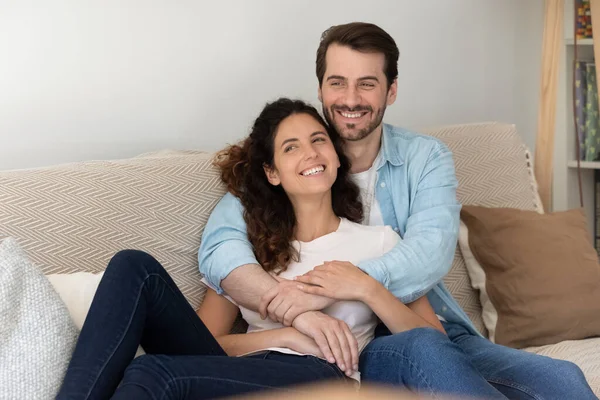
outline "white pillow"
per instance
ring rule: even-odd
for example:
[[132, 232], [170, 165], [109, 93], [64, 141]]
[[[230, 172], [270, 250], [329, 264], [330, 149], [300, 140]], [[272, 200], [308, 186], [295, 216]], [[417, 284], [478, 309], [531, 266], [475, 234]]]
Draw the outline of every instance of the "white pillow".
[[498, 313], [495, 307], [489, 298], [486, 288], [486, 274], [484, 270], [478, 262], [470, 249], [468, 235], [468, 228], [461, 219], [460, 223], [458, 243], [465, 262], [466, 268], [473, 288], [479, 291], [480, 301], [482, 308], [482, 318], [484, 325], [488, 331], [488, 337], [490, 341], [495, 342], [495, 333], [498, 320]]
[[[50, 274], [46, 276], [68, 309], [70, 315], [75, 325], [79, 331], [81, 330], [100, 282], [105, 271], [95, 274], [87, 272], [80, 272], [69, 274]], [[145, 354], [141, 346], [138, 347], [135, 357]]]
[[70, 317], [67, 309], [51, 285], [41, 272], [27, 257], [13, 238], [6, 238], [0, 245], [0, 399], [50, 399], [55, 397], [62, 383], [77, 337], [77, 331]]
[[50, 274], [46, 276], [67, 307], [73, 321], [78, 330], [81, 330], [90, 307], [96, 291], [104, 272], [95, 274], [87, 272], [79, 272], [70, 274]]

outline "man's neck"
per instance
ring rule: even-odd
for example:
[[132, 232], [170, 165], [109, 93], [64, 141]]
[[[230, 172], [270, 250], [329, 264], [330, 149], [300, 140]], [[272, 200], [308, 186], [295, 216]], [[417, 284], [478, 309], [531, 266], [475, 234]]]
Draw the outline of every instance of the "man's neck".
[[345, 141], [345, 154], [348, 156], [351, 163], [351, 173], [359, 173], [368, 170], [373, 164], [380, 150], [383, 126], [382, 124], [373, 131], [370, 135], [359, 141]]
[[296, 225], [295, 239], [304, 242], [308, 242], [337, 230], [339, 226], [340, 219], [333, 213], [331, 198], [331, 194], [308, 198], [304, 198], [300, 201], [293, 201], [297, 224]]

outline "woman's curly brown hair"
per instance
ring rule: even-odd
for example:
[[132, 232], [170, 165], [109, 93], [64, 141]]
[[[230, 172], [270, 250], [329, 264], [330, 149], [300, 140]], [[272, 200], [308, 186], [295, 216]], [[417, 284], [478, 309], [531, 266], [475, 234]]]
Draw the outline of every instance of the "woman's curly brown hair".
[[253, 246], [256, 258], [265, 271], [279, 273], [285, 270], [291, 261], [299, 261], [297, 253], [291, 244], [296, 226], [295, 212], [289, 198], [280, 185], [274, 186], [269, 183], [263, 167], [273, 167], [275, 136], [279, 125], [286, 118], [292, 115], [301, 113], [310, 115], [326, 129], [337, 153], [341, 164], [337, 174], [337, 178], [332, 187], [332, 206], [335, 214], [354, 222], [360, 222], [363, 217], [363, 209], [359, 197], [359, 190], [350, 177], [350, 163], [343, 152], [342, 141], [337, 132], [328, 126], [315, 108], [302, 101], [282, 98], [266, 105], [254, 123], [248, 138], [217, 153], [213, 163], [221, 170], [221, 177], [229, 192], [239, 198], [244, 208], [244, 217], [247, 227], [248, 237]]

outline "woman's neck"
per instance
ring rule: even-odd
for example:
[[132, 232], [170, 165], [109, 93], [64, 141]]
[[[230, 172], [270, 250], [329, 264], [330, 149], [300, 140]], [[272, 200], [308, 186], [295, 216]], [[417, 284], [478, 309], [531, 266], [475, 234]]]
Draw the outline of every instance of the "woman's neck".
[[326, 195], [316, 196], [309, 198], [304, 198], [300, 201], [292, 201], [294, 207], [296, 218], [296, 222], [295, 239], [304, 242], [308, 242], [337, 230], [341, 219], [335, 215], [333, 211], [330, 192]]

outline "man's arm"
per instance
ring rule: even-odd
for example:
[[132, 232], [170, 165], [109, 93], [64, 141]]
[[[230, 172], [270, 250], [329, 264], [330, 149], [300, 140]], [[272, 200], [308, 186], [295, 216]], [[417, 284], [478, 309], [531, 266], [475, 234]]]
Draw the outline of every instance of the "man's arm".
[[245, 222], [243, 218], [243, 207], [238, 198], [228, 192], [219, 202], [211, 214], [204, 230], [198, 255], [200, 271], [215, 290], [221, 295], [224, 291], [239, 304], [253, 310], [258, 310], [262, 295], [277, 285], [277, 281], [269, 274], [263, 270], [256, 260], [251, 244], [248, 239]]
[[461, 207], [457, 200], [456, 193], [458, 184], [451, 152], [443, 143], [436, 141], [429, 154], [416, 185], [416, 189], [412, 194], [411, 208], [403, 239], [396, 244], [393, 249], [380, 258], [368, 260], [356, 265], [381, 283], [396, 297], [406, 304], [414, 301], [426, 293], [441, 280], [450, 270], [457, 242]]
[[294, 284], [279, 283], [275, 278], [263, 270], [257, 261], [247, 235], [246, 225], [243, 216], [243, 206], [237, 197], [227, 193], [216, 206], [211, 215], [204, 230], [201, 244], [198, 255], [200, 271], [219, 295], [225, 292], [239, 304], [254, 311], [259, 311], [264, 319], [268, 315], [273, 321], [284, 322], [286, 326], [291, 326], [293, 320], [297, 315], [310, 310], [320, 310], [332, 304], [336, 300], [306, 294], [296, 288]]

